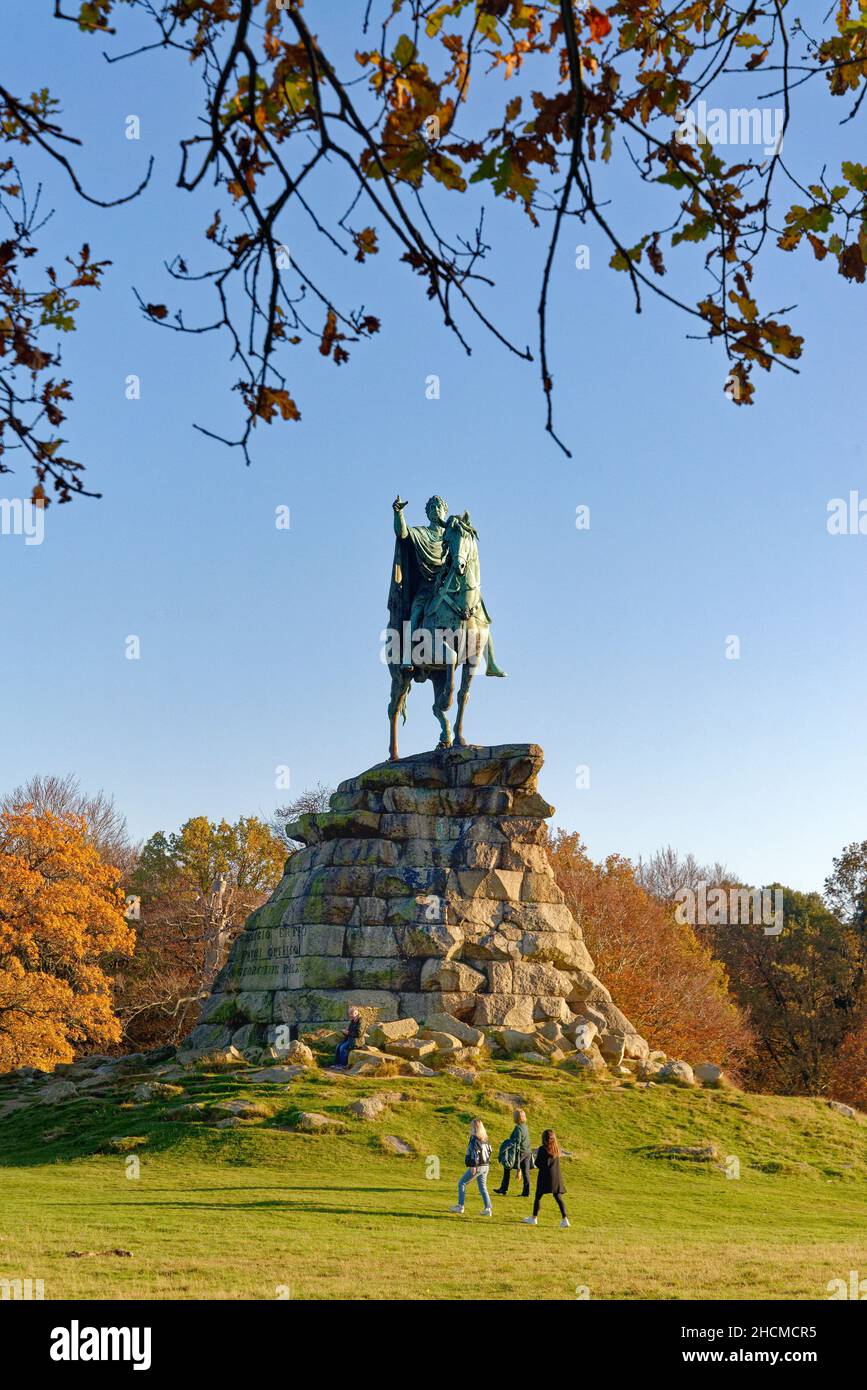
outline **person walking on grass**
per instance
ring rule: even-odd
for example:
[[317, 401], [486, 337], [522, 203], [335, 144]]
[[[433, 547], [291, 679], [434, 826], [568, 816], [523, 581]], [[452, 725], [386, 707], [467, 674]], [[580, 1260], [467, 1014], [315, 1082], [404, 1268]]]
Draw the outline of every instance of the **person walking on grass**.
[[362, 1027], [362, 1016], [358, 1007], [352, 1006], [349, 1010], [349, 1019], [348, 1028], [337, 1047], [335, 1057], [335, 1067], [347, 1068], [349, 1052], [358, 1045]]
[[526, 1198], [530, 1192], [530, 1173], [533, 1162], [529, 1131], [524, 1110], [517, 1107], [512, 1114], [516, 1125], [509, 1137], [500, 1147], [499, 1157], [503, 1167], [503, 1176], [501, 1185], [494, 1191], [501, 1195], [507, 1195], [512, 1171], [521, 1174], [523, 1181], [522, 1196]]
[[570, 1225], [562, 1198], [566, 1190], [560, 1173], [560, 1162], [561, 1150], [554, 1131], [549, 1129], [542, 1133], [542, 1143], [536, 1153], [537, 1175], [536, 1188], [532, 1215], [522, 1219], [525, 1224], [536, 1225], [542, 1195], [549, 1193], [553, 1196], [561, 1215], [560, 1228], [569, 1228]]
[[492, 1213], [491, 1204], [486, 1182], [490, 1164], [491, 1147], [485, 1127], [481, 1120], [475, 1119], [471, 1122], [469, 1141], [465, 1157], [466, 1170], [458, 1183], [458, 1203], [449, 1210], [463, 1216], [466, 1187], [472, 1180], [476, 1180], [484, 1205], [483, 1216], [490, 1217]]

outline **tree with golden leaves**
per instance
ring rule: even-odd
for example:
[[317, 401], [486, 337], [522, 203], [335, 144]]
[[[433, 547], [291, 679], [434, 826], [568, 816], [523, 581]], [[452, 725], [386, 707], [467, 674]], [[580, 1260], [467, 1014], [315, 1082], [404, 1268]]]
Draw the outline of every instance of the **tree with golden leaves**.
[[135, 935], [126, 920], [118, 870], [104, 863], [88, 838], [85, 818], [73, 815], [61, 816], [27, 807], [0, 812], [0, 1072], [25, 1064], [48, 1070], [71, 1059], [82, 1044], [112, 1044], [120, 1040], [120, 1027], [113, 1007], [112, 981], [105, 968], [112, 957], [132, 955]]
[[[795, 310], [807, 264], [841, 275], [857, 296], [867, 281], [867, 164], [862, 162], [867, 66], [867, 2], [847, 0], [820, 6], [777, 0], [370, 0], [331, 6], [320, 0], [66, 0], [55, 0], [54, 18], [82, 31], [82, 62], [95, 44], [106, 60], [150, 63], [153, 91], [177, 63], [195, 90], [179, 110], [177, 189], [207, 199], [198, 247], [181, 252], [147, 202], [153, 159], [106, 199], [84, 185], [78, 136], [65, 121], [61, 94], [42, 86], [29, 93], [14, 71], [0, 72], [0, 209], [9, 230], [0, 244], [0, 474], [11, 467], [7, 451], [32, 465], [39, 503], [86, 493], [82, 464], [66, 452], [65, 417], [73, 392], [58, 347], [110, 269], [110, 259], [76, 246], [59, 269], [40, 265], [35, 241], [46, 219], [39, 200], [45, 169], [60, 170], [78, 196], [101, 208], [141, 198], [142, 216], [153, 218], [154, 265], [137, 297], [143, 317], [166, 333], [221, 335], [237, 372], [238, 424], [226, 437], [196, 426], [249, 455], [256, 429], [302, 419], [301, 366], [305, 344], [338, 369], [383, 326], [369, 309], [369, 262], [381, 253], [411, 295], [413, 283], [468, 355], [480, 335], [535, 368], [543, 394], [545, 430], [568, 453], [554, 420], [554, 386], [571, 362], [555, 360], [548, 339], [563, 274], [595, 241], [638, 312], [654, 297], [718, 352], [714, 390], [748, 407], [763, 373], [797, 373], [805, 342]], [[539, 234], [519, 273], [536, 279], [535, 345], [514, 318], [514, 285], [497, 291], [494, 278], [507, 224], [489, 216], [494, 203], [516, 210]], [[795, 135], [838, 106], [839, 137], [823, 136], [821, 155], [795, 144]], [[592, 340], [593, 321], [580, 319], [581, 344]], [[326, 254], [313, 259], [306, 227]]]

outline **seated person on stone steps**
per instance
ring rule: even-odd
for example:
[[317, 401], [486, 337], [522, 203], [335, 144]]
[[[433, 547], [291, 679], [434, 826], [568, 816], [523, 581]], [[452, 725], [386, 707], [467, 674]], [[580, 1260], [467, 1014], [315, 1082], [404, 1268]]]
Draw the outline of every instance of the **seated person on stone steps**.
[[360, 1045], [360, 1040], [363, 1022], [360, 1009], [353, 1005], [349, 1010], [349, 1019], [348, 1028], [337, 1047], [335, 1057], [335, 1066], [343, 1068], [347, 1067], [349, 1052]]

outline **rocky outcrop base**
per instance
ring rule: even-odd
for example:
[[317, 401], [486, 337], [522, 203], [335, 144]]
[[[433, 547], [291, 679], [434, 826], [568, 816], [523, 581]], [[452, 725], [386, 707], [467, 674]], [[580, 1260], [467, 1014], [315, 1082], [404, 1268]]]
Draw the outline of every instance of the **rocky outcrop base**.
[[424, 1025], [444, 1015], [494, 1038], [507, 1031], [542, 1038], [535, 1051], [573, 1050], [570, 1032], [592, 1029], [592, 1041], [604, 1059], [645, 1058], [649, 1049], [597, 978], [581, 932], [555, 880], [547, 854], [545, 820], [554, 810], [536, 791], [544, 754], [536, 744], [507, 746], [445, 750], [380, 765], [340, 785], [327, 812], [305, 816], [286, 829], [305, 847], [289, 857], [283, 878], [268, 902], [249, 919], [185, 1049], [205, 1051], [234, 1046], [244, 1054], [325, 1025], [345, 1022], [350, 1005], [364, 1006], [383, 1024], [409, 1019]]

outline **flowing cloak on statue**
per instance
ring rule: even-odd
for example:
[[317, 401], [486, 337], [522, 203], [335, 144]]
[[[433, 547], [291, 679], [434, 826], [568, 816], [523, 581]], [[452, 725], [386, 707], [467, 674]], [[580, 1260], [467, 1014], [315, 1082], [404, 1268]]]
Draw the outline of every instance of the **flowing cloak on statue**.
[[447, 559], [447, 554], [442, 540], [443, 533], [428, 527], [409, 527], [406, 538], [396, 538], [394, 557], [388, 601], [389, 623], [393, 630], [401, 632], [403, 623], [410, 620], [413, 600], [423, 585], [430, 586], [437, 580]]

